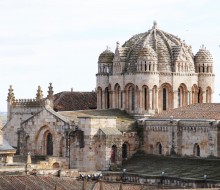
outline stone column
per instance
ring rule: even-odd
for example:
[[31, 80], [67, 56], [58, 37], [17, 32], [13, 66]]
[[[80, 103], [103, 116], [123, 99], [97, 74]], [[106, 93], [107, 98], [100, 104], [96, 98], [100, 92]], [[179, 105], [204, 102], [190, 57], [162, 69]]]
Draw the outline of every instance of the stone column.
[[[173, 91], [173, 108], [178, 108], [178, 91]], [[170, 107], [169, 106], [169, 108], [170, 108]]]
[[116, 101], [116, 93], [115, 95], [116, 91], [111, 91], [111, 96], [112, 96], [111, 100], [112, 100], [110, 108], [116, 108], [117, 107], [116, 103], [115, 99]]
[[106, 109], [105, 102], [105, 91], [102, 91], [102, 108], [100, 109]]
[[152, 89], [149, 89], [149, 96], [148, 109], [151, 110], [152, 110]]
[[143, 113], [144, 111], [143, 98], [143, 92], [141, 89], [139, 92], [139, 95], [140, 93], [139, 98], [140, 112]]
[[158, 89], [156, 87], [155, 92], [155, 109], [154, 107], [156, 113], [156, 110], [158, 112], [159, 111], [158, 102]]
[[202, 91], [202, 102], [200, 103], [207, 103], [206, 100], [206, 91]]

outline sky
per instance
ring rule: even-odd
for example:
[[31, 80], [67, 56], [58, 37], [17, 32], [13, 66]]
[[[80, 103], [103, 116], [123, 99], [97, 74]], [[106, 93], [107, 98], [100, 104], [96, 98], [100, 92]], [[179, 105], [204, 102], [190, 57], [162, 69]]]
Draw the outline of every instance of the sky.
[[175, 35], [179, 37], [192, 47], [194, 55], [203, 43], [214, 57], [215, 87], [214, 102], [220, 102], [220, 78], [219, 74], [220, 68], [220, 1], [216, 0], [190, 0], [192, 1], [181, 0], [89, 0], [0, 0], [0, 64], [1, 68], [0, 81], [0, 111], [7, 111], [7, 96], [9, 85], [13, 86], [15, 97], [17, 99], [24, 99], [35, 98], [38, 85], [42, 87], [44, 98], [47, 94], [49, 83], [52, 82], [55, 94], [62, 91], [70, 91], [72, 87], [74, 91], [90, 91], [95, 90], [98, 56], [109, 46], [114, 53], [117, 42], [118, 40], [121, 45], [127, 40], [136, 34], [148, 31], [153, 25], [153, 21], [157, 21], [158, 28]]

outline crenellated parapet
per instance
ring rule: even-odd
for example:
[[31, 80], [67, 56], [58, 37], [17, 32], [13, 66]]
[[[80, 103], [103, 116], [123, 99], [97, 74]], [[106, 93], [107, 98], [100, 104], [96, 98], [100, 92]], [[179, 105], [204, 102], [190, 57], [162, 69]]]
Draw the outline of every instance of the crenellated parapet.
[[43, 100], [31, 99], [15, 99], [12, 103], [13, 106], [42, 106], [44, 101]]

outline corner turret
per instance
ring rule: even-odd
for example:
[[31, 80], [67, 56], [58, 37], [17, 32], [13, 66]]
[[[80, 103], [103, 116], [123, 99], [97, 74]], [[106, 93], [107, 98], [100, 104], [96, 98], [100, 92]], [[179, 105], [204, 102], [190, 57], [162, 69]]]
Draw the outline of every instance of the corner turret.
[[211, 54], [206, 48], [203, 44], [202, 47], [200, 49], [196, 54], [194, 58], [196, 70], [197, 73], [213, 73], [213, 59]]

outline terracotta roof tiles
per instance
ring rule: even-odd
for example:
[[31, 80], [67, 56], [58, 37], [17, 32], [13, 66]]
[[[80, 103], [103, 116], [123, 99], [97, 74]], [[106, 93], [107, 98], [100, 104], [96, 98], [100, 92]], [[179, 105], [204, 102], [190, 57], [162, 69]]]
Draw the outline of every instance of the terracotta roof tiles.
[[61, 92], [59, 93], [54, 95], [54, 110], [57, 111], [68, 111], [81, 110], [92, 109], [96, 109], [97, 105], [97, 103], [96, 92]]
[[199, 104], [194, 104], [183, 107], [178, 108], [167, 111], [155, 115], [151, 118], [169, 118], [172, 116], [176, 119], [211, 119], [220, 120], [220, 103], [197, 103]]

